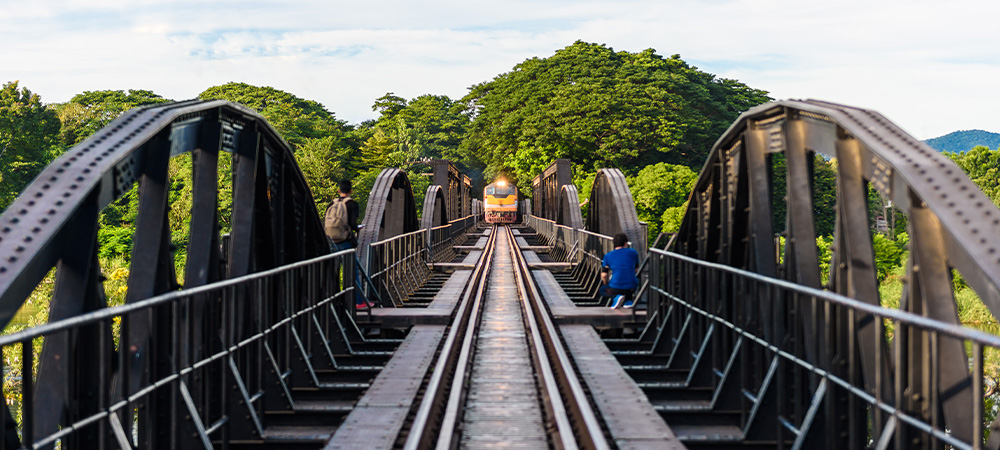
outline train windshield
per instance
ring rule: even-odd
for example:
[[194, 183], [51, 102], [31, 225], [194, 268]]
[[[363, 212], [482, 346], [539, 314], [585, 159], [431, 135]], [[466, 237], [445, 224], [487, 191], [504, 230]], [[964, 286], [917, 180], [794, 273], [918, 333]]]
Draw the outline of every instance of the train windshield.
[[486, 195], [496, 195], [496, 190], [494, 186], [487, 186], [486, 191]]

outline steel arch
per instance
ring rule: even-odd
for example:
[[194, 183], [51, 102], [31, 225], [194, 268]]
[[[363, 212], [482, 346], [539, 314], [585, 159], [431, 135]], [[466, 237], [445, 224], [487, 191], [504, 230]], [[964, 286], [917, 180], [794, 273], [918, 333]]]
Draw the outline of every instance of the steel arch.
[[532, 181], [532, 189], [533, 209], [529, 209], [524, 212], [551, 220], [556, 220], [559, 213], [562, 201], [562, 186], [572, 185], [572, 162], [567, 159], [556, 159], [537, 176]]
[[556, 223], [568, 226], [575, 229], [581, 229], [584, 225], [576, 187], [571, 184], [561, 186], [560, 201]]
[[646, 228], [638, 219], [633, 199], [625, 177], [619, 169], [613, 169], [605, 168], [598, 171], [594, 180], [589, 200], [589, 208], [586, 224], [587, 231], [607, 236], [612, 236], [620, 232], [627, 234], [635, 249], [640, 253], [640, 258], [644, 257], [647, 246]]
[[[1000, 317], [1000, 255], [996, 237], [1000, 235], [1000, 211], [952, 161], [915, 139], [875, 111], [811, 100], [791, 100], [765, 104], [742, 115], [716, 143], [689, 199], [689, 206], [680, 230], [668, 247], [674, 252], [742, 268], [814, 288], [825, 288], [874, 305], [881, 304], [867, 202], [869, 185], [909, 216], [910, 252], [907, 268], [907, 285], [899, 302], [903, 309], [944, 323], [959, 325], [950, 272], [956, 268], [996, 317]], [[940, 338], [935, 349], [916, 331], [907, 332], [902, 367], [889, 367], [889, 352], [869, 315], [834, 322], [840, 341], [820, 343], [814, 326], [820, 314], [806, 307], [790, 316], [788, 333], [800, 333], [812, 364], [850, 377], [846, 368], [818, 358], [826, 346], [846, 347], [855, 341], [861, 350], [860, 368], [869, 392], [881, 389], [880, 395], [905, 412], [931, 423], [939, 409], [952, 435], [968, 443], [975, 440], [972, 417], [973, 387], [965, 350], [958, 339]], [[817, 253], [812, 181], [813, 154], [837, 159], [835, 232], [828, 284], [823, 284]], [[787, 198], [772, 199], [772, 157], [782, 154], [787, 164]], [[786, 208], [784, 253], [779, 260], [772, 222], [774, 208]], [[931, 446], [928, 436], [901, 425], [896, 437], [917, 449]], [[886, 418], [872, 425], [877, 436]], [[897, 398], [900, 392], [908, 393], [906, 399]], [[941, 358], [935, 365], [930, 354]]]
[[[190, 101], [132, 109], [51, 163], [1, 216], [0, 254], [9, 255], [0, 264], [0, 321], [7, 324], [27, 296], [51, 268], [55, 268], [55, 287], [50, 304], [50, 322], [106, 307], [98, 250], [98, 213], [137, 184], [138, 205], [126, 302], [131, 304], [178, 288], [170, 239], [168, 159], [186, 153], [192, 153], [192, 204], [184, 283], [185, 289], [317, 256], [330, 251], [307, 184], [294, 161], [293, 152], [261, 115], [240, 105], [223, 101]], [[99, 352], [98, 337], [101, 330], [92, 326], [71, 339], [66, 335], [46, 340], [41, 354], [37, 379], [36, 403], [44, 409], [35, 411], [34, 433], [47, 434], [57, 430], [63, 418], [72, 421], [93, 414], [86, 402], [73, 402], [68, 399], [105, 388], [93, 385], [101, 368], [91, 363]], [[130, 318], [123, 347], [131, 350], [126, 360], [132, 372], [157, 371], [162, 362], [153, 364], [146, 354], [166, 354], [168, 342], [152, 340], [158, 323], [150, 316]], [[233, 199], [229, 239], [222, 241], [219, 232], [219, 153], [232, 153]], [[137, 377], [129, 384], [117, 387], [109, 395], [120, 396], [135, 389]], [[203, 318], [197, 307], [186, 319], [196, 326]], [[207, 339], [191, 350], [193, 355], [210, 351]]]
[[436, 227], [447, 225], [449, 222], [447, 199], [445, 197], [445, 193], [441, 186], [437, 185], [430, 185], [427, 190], [422, 211], [421, 228], [427, 232], [427, 245], [431, 246], [431, 230]]
[[362, 264], [367, 264], [368, 252], [371, 244], [383, 240], [410, 232], [418, 230], [420, 226], [417, 218], [415, 203], [410, 182], [405, 172], [396, 168], [385, 168], [377, 177], [369, 197], [363, 222], [365, 226], [360, 230], [358, 254]]

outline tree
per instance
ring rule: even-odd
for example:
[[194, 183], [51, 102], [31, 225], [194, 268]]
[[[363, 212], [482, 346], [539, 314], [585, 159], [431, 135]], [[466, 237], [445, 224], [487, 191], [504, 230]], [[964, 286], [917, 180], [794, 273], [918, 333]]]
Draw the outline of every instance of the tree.
[[976, 146], [967, 152], [955, 153], [943, 153], [956, 163], [969, 177], [991, 200], [995, 204], [1000, 206], [1000, 169], [1000, 149], [992, 150], [985, 146]]
[[60, 135], [63, 144], [69, 147], [78, 144], [95, 132], [107, 125], [122, 114], [131, 109], [142, 106], [164, 103], [171, 101], [147, 90], [106, 90], [102, 91], [86, 91], [71, 98], [69, 102], [54, 107], [62, 124]]
[[56, 155], [59, 129], [59, 120], [55, 112], [42, 105], [40, 97], [26, 88], [18, 88], [18, 81], [5, 83], [0, 91], [0, 210], [6, 209], [10, 204], [30, 182]]
[[618, 167], [628, 175], [635, 175], [640, 167], [661, 162], [699, 167], [718, 137], [743, 110], [769, 100], [766, 92], [750, 88], [734, 80], [719, 79], [685, 63], [676, 55], [666, 59], [649, 49], [639, 53], [617, 52], [606, 46], [579, 41], [547, 58], [531, 58], [490, 81], [474, 85], [463, 99], [464, 112], [473, 121], [461, 149], [466, 155], [474, 155], [484, 163], [487, 174], [509, 171], [522, 191], [538, 172], [556, 158], [570, 158], [583, 172], [592, 172], [602, 167]]
[[[309, 139], [333, 137], [337, 141], [334, 145], [338, 148], [358, 148], [358, 143], [352, 133], [353, 129], [318, 102], [303, 99], [289, 93], [270, 87], [262, 87], [241, 83], [231, 82], [223, 85], [211, 87], [199, 94], [198, 98], [207, 100], [212, 99], [226, 100], [242, 104], [257, 111], [264, 116], [280, 135], [294, 147], [302, 145]], [[340, 162], [346, 167], [345, 161]]]
[[338, 181], [345, 177], [345, 171], [340, 162], [342, 155], [347, 149], [337, 147], [337, 140], [333, 137], [308, 139], [295, 150], [295, 158], [311, 190], [319, 212], [324, 211], [331, 201], [338, 196]]
[[[681, 215], [687, 198], [697, 179], [697, 174], [686, 166], [663, 163], [659, 163], [642, 168], [636, 176], [628, 178], [628, 184], [634, 200], [639, 220], [643, 221], [648, 223], [650, 243], [662, 231], [677, 231], [674, 229], [664, 230], [664, 220], [673, 221], [673, 217], [678, 211], [671, 208], [680, 208]], [[664, 212], [671, 210], [669, 216]]]
[[371, 109], [380, 112], [380, 117], [372, 124], [373, 134], [365, 144], [362, 151], [364, 161], [370, 165], [379, 165], [378, 158], [384, 158], [388, 146], [394, 146], [396, 150], [413, 154], [419, 158], [436, 158], [447, 159], [466, 169], [477, 165], [479, 160], [459, 151], [469, 120], [462, 112], [462, 105], [452, 101], [448, 96], [430, 95], [423, 95], [408, 101], [390, 92], [376, 100]]

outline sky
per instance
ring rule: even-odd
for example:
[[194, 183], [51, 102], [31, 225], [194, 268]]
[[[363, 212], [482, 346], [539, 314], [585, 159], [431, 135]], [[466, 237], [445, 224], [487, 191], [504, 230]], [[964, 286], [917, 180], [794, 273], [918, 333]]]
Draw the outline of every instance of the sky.
[[273, 87], [322, 104], [339, 118], [352, 124], [378, 117], [371, 109], [375, 99], [389, 92], [408, 99], [429, 93], [460, 99], [471, 86], [489, 80], [531, 57], [546, 57], [578, 40], [606, 45], [618, 51], [638, 52], [652, 47], [660, 56], [678, 55], [701, 70], [768, 91], [774, 99], [818, 99], [876, 110], [919, 139], [933, 138], [956, 130], [979, 129], [1000, 133], [1000, 48], [996, 26], [1000, 1], [883, 0], [814, 2], [782, 0], [639, 0], [608, 1], [516, 0], [365, 1], [319, 0], [270, 1], [250, 0], [0, 0], [0, 82], [17, 81], [49, 103], [64, 102], [82, 91], [146, 89], [173, 100], [191, 99], [207, 88], [233, 81]]

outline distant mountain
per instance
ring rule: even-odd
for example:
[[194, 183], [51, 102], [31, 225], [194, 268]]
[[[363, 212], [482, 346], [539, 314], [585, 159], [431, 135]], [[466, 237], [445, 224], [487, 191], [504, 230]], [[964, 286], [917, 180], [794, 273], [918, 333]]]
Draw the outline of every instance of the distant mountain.
[[1000, 133], [995, 133], [982, 130], [965, 130], [961, 131], [956, 131], [940, 137], [930, 139], [923, 141], [931, 147], [939, 151], [954, 152], [959, 152], [968, 151], [977, 146], [985, 146], [991, 149], [998, 149], [1000, 146]]

